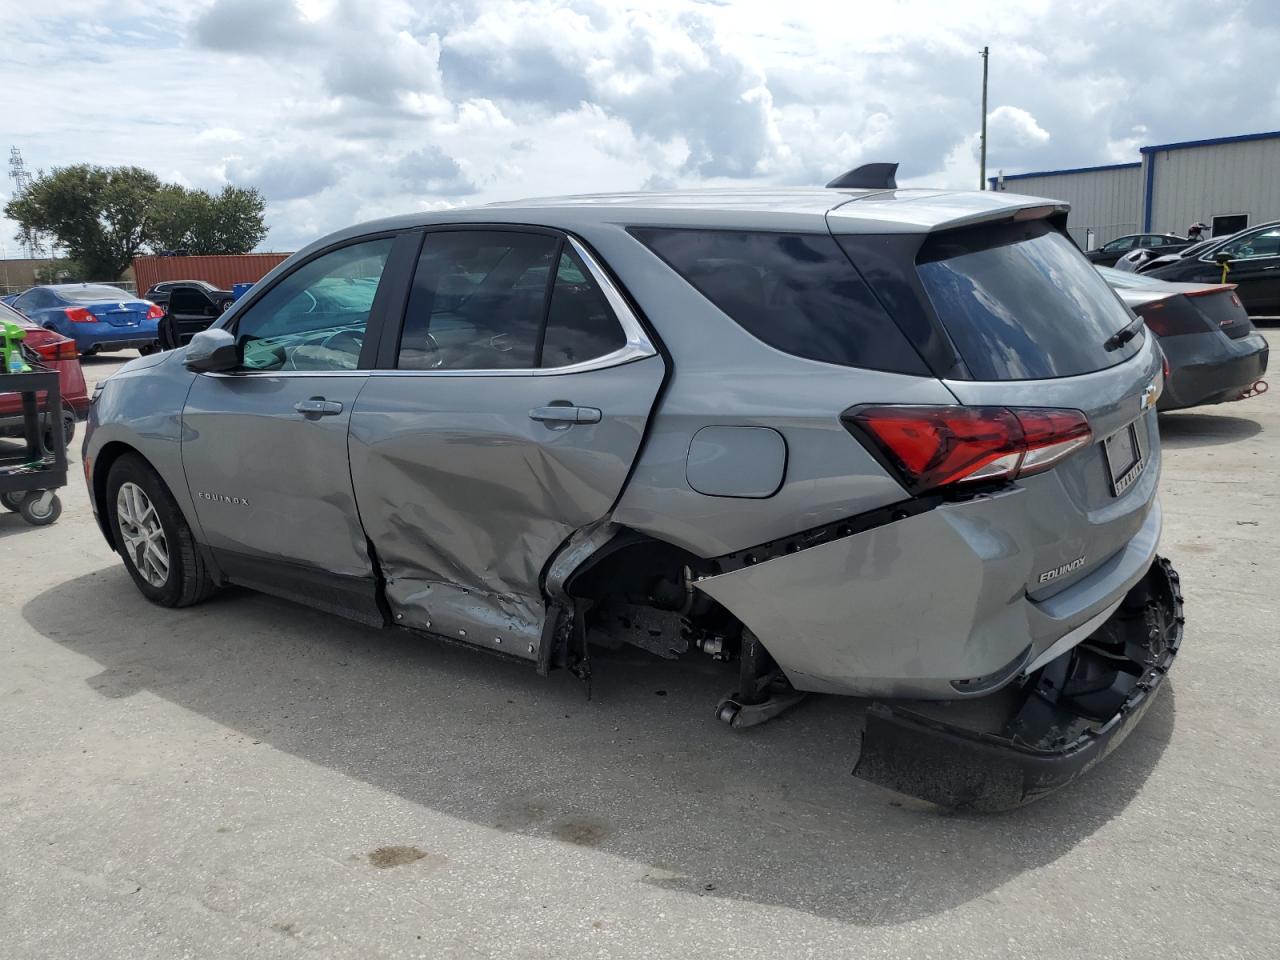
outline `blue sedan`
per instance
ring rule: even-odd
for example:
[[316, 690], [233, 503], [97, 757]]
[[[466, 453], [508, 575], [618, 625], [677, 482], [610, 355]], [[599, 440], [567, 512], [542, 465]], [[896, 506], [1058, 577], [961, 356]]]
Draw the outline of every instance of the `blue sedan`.
[[9, 301], [12, 306], [38, 324], [74, 340], [81, 355], [135, 348], [148, 352], [157, 346], [159, 320], [163, 315], [163, 309], [148, 301], [131, 297], [119, 288], [98, 284], [61, 284], [32, 287]]

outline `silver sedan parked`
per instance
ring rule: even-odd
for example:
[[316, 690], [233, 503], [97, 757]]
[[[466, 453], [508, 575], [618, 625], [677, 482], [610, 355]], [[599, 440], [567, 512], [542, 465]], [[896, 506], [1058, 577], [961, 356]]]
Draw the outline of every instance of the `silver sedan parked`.
[[1065, 235], [1065, 206], [1010, 194], [900, 190], [874, 170], [825, 189], [620, 195], [553, 199], [413, 215], [352, 227], [318, 241], [286, 261], [186, 348], [133, 361], [104, 384], [92, 407], [83, 460], [99, 523], [144, 596], [164, 606], [194, 604], [222, 584], [242, 584], [380, 627], [404, 628], [589, 678], [593, 651], [627, 642], [665, 657], [710, 655], [734, 666], [733, 690], [714, 709], [734, 728], [768, 720], [812, 692], [870, 698], [858, 775], [952, 806], [1016, 806], [1072, 779], [1118, 744], [1149, 704], [1182, 639], [1177, 574], [1158, 556], [1160, 447], [1153, 406], [1161, 387], [1161, 353]]

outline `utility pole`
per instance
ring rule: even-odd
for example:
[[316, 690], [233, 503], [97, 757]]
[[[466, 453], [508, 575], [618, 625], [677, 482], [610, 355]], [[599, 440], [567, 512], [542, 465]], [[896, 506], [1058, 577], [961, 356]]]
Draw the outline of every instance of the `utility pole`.
[[981, 52], [983, 63], [982, 74], [981, 121], [980, 154], [980, 190], [988, 189], [986, 174], [987, 136], [988, 73], [989, 47], [984, 46]]

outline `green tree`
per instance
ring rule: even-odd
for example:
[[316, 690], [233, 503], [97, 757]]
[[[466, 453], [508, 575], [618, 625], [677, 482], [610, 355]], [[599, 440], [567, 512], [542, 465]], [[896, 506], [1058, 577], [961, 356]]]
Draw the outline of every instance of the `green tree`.
[[153, 173], [136, 167], [106, 168], [88, 165], [76, 165], [40, 175], [30, 186], [5, 206], [5, 215], [18, 222], [21, 234], [32, 229], [50, 234], [91, 279], [117, 280], [139, 252], [177, 250], [193, 254], [238, 254], [250, 252], [265, 238], [264, 201], [257, 189], [226, 186], [217, 194], [161, 182]]
[[34, 230], [49, 234], [95, 279], [117, 279], [147, 242], [148, 211], [161, 182], [153, 173], [137, 167], [106, 168], [82, 164], [43, 173], [25, 190], [6, 204], [5, 215], [18, 222], [21, 230]]
[[152, 212], [149, 242], [152, 249], [182, 251], [191, 254], [238, 254], [250, 252], [265, 238], [267, 231], [263, 218], [264, 201], [257, 189], [226, 186], [216, 195], [175, 185], [164, 185], [158, 192]]
[[213, 248], [209, 252], [239, 254], [250, 252], [264, 240], [268, 232], [264, 220], [265, 200], [256, 188], [244, 188], [227, 185], [211, 201], [209, 236], [210, 244]]

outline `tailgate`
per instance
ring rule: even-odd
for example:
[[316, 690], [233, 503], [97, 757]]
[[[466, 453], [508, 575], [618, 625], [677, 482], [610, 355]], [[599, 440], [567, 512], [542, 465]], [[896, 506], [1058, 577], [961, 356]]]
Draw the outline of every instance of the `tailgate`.
[[1063, 460], [1049, 472], [1017, 481], [1028, 492], [1023, 505], [1033, 537], [1033, 564], [1027, 583], [1027, 591], [1034, 600], [1046, 599], [1081, 578], [1121, 550], [1143, 524], [1155, 495], [1160, 463], [1159, 433], [1154, 405], [1161, 380], [1161, 358], [1153, 337], [1148, 336], [1137, 354], [1120, 365], [1082, 376], [1035, 381], [949, 381], [945, 383], [964, 405], [1077, 408], [1086, 414], [1093, 432], [1093, 444]]

